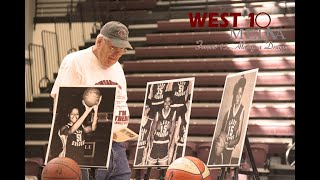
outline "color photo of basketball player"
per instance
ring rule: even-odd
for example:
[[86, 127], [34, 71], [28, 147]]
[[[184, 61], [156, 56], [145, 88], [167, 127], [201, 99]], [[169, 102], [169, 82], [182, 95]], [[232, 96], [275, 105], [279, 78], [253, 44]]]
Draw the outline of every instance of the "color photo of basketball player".
[[170, 165], [172, 161], [184, 155], [189, 122], [194, 83], [194, 78], [184, 78], [180, 79], [175, 79], [162, 81], [148, 82], [146, 89], [144, 108], [140, 127], [139, 136], [134, 164], [135, 167], [162, 166], [166, 166]]
[[209, 156], [207, 166], [240, 166], [241, 155], [242, 153], [247, 126], [249, 117], [249, 113], [252, 102], [258, 69], [254, 69], [238, 73], [232, 74], [227, 76], [223, 93], [222, 100], [219, 111], [216, 125], [213, 139]]

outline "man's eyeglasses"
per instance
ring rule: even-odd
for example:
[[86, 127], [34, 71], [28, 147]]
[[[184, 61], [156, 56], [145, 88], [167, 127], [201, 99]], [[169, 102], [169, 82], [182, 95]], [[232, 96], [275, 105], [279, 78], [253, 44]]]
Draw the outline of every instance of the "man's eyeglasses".
[[118, 54], [118, 52], [123, 53], [127, 52], [127, 49], [125, 48], [120, 48], [112, 46], [110, 46], [110, 50], [113, 52], [117, 52]]
[[104, 41], [105, 39], [107, 43], [108, 41], [109, 49], [114, 53], [119, 53], [119, 52], [123, 54], [123, 53], [127, 52], [127, 49], [125, 48], [121, 48], [112, 46], [112, 45], [109, 39], [105, 37], [103, 37]]

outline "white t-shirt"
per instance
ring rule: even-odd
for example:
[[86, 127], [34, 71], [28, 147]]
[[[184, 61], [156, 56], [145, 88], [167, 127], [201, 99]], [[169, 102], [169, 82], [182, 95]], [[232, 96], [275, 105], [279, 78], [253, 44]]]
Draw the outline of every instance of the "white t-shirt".
[[[63, 60], [61, 64], [59, 69], [58, 74], [51, 92], [51, 96], [54, 97], [58, 92], [60, 86], [89, 85], [87, 86], [96, 85], [118, 85], [117, 97], [115, 98], [116, 109], [126, 110], [129, 117], [129, 111], [126, 103], [127, 99], [127, 86], [124, 72], [121, 63], [117, 62], [109, 68], [105, 69], [101, 67], [97, 58], [93, 53], [91, 46], [89, 48], [68, 54]], [[121, 119], [118, 123], [116, 118], [115, 120], [113, 130], [116, 131], [127, 127], [129, 122], [129, 118], [126, 118], [126, 120]]]

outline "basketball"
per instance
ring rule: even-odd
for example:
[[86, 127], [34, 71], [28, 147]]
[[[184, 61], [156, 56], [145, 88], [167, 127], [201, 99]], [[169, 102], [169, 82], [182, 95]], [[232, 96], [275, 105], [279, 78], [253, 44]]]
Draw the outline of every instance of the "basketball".
[[210, 172], [206, 165], [205, 166], [204, 162], [197, 158], [190, 156], [184, 156], [186, 157], [181, 157], [177, 159], [170, 164], [168, 168], [165, 176], [165, 180], [190, 180], [188, 179], [197, 180], [211, 180]]
[[89, 88], [85, 90], [83, 94], [83, 99], [86, 105], [90, 107], [94, 106], [94, 105], [98, 104], [100, 96], [101, 96], [101, 94], [99, 90], [100, 89], [94, 88]]
[[219, 135], [216, 139], [214, 144], [215, 146], [215, 154], [216, 156], [220, 156], [224, 149], [226, 140], [226, 133], [223, 131], [221, 131]]
[[58, 157], [49, 161], [45, 166], [42, 171], [41, 180], [66, 180], [64, 179], [73, 180], [81, 180], [82, 178], [81, 170], [79, 166], [75, 161], [70, 158], [64, 157]]

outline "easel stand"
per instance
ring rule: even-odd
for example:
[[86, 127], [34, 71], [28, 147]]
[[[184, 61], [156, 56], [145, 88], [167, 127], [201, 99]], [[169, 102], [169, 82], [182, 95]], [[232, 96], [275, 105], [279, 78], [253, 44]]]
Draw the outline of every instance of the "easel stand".
[[148, 166], [147, 171], [144, 176], [144, 180], [149, 180], [152, 168], [150, 166], [149, 168]]
[[86, 167], [82, 167], [80, 168], [81, 170], [82, 176], [82, 180], [95, 180], [96, 178], [95, 179], [95, 174], [96, 168]]
[[135, 176], [136, 180], [140, 180], [141, 178], [141, 174], [140, 176], [141, 170], [142, 169], [135, 169], [136, 173], [135, 171]]
[[220, 175], [217, 176], [217, 180], [224, 180], [224, 178], [226, 171], [226, 167], [223, 167], [222, 166]]
[[[238, 168], [240, 167], [235, 167], [234, 169], [234, 173], [233, 180], [238, 180], [238, 174], [253, 175], [255, 179], [256, 180], [260, 180], [259, 173], [256, 166], [253, 155], [251, 149], [249, 141], [247, 134], [246, 133], [245, 140], [245, 145], [249, 158], [252, 169], [252, 171], [243, 171]], [[227, 169], [227, 167], [223, 167], [222, 166], [220, 175], [218, 175], [217, 180], [224, 180], [225, 174]], [[228, 167], [229, 170], [231, 168], [229, 167]]]

